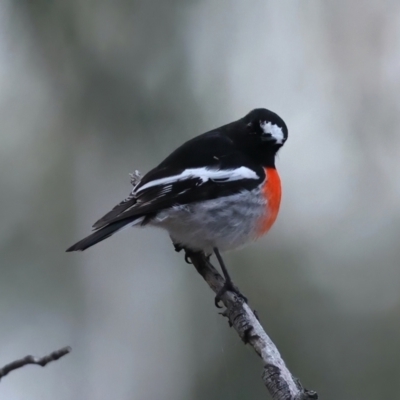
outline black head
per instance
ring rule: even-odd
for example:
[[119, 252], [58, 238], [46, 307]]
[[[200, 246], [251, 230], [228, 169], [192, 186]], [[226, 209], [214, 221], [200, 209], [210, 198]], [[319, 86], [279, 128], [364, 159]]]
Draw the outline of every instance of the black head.
[[270, 145], [273, 147], [280, 148], [284, 144], [288, 137], [288, 130], [284, 121], [275, 113], [266, 109], [261, 108], [253, 110], [246, 115], [243, 120], [247, 128], [248, 134], [257, 136], [260, 141]]
[[275, 113], [266, 109], [261, 108], [259, 109], [254, 109], [241, 119], [228, 126], [229, 135], [234, 141], [240, 150], [248, 154], [254, 161], [263, 165], [273, 167], [275, 162], [275, 156], [278, 151], [286, 141], [288, 137], [288, 130], [284, 121]]

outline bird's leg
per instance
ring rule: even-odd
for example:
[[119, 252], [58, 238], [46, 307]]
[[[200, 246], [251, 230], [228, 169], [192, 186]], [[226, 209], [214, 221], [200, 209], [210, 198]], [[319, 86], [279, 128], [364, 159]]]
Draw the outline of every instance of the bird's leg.
[[225, 282], [222, 288], [220, 289], [215, 298], [215, 303], [216, 307], [220, 308], [219, 303], [221, 300], [221, 298], [226, 291], [231, 291], [233, 292], [241, 298], [247, 303], [247, 299], [239, 290], [233, 283], [228, 271], [222, 258], [218, 249], [219, 248], [213, 248], [214, 252], [221, 267], [221, 269], [225, 279]]

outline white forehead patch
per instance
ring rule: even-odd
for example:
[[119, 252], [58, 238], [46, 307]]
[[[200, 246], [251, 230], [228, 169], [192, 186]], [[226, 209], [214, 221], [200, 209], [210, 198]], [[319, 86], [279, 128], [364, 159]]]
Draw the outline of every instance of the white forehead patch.
[[274, 138], [275, 139], [277, 144], [283, 144], [284, 138], [284, 134], [281, 128], [278, 126], [269, 122], [264, 121], [260, 121], [260, 125], [265, 134], [270, 134], [272, 138]]

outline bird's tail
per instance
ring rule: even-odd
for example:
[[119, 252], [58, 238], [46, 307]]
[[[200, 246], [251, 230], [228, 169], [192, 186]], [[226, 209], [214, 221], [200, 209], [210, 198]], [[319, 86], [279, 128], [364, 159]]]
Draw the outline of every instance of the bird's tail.
[[78, 251], [82, 251], [98, 243], [111, 236], [126, 226], [126, 225], [131, 224], [136, 220], [138, 220], [137, 216], [128, 218], [118, 221], [109, 224], [104, 227], [99, 229], [83, 239], [73, 245], [66, 250], [66, 252]]

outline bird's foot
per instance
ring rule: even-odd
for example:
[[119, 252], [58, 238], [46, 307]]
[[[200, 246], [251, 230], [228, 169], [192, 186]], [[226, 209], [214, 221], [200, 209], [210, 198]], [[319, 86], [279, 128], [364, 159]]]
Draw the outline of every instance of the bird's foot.
[[174, 247], [176, 252], [181, 252], [182, 250], [186, 253], [185, 254], [184, 258], [186, 263], [191, 264], [192, 264], [190, 257], [193, 253], [193, 251], [189, 250], [183, 246], [179, 244], [173, 243]]
[[186, 263], [191, 264], [190, 257], [191, 252], [183, 246], [181, 244], [173, 243], [174, 248], [176, 252], [181, 252], [183, 249], [185, 253], [185, 259]]
[[247, 297], [242, 294], [237, 286], [235, 286], [231, 280], [226, 280], [222, 288], [220, 289], [215, 297], [215, 306], [218, 308], [223, 308], [218, 303], [222, 300], [222, 296], [228, 291], [230, 291], [234, 293], [247, 304], [248, 300]]
[[[186, 253], [185, 254], [184, 258], [186, 263], [191, 264], [192, 264], [190, 257], [194, 254], [198, 252], [187, 248], [180, 244], [174, 243], [173, 244], [174, 248], [176, 252], [181, 252], [182, 250]], [[206, 255], [205, 255], [207, 260], [208, 262], [211, 256], [210, 254]]]
[[182, 245], [175, 243], [173, 243], [174, 248], [176, 252], [180, 252], [185, 249], [184, 248]]

